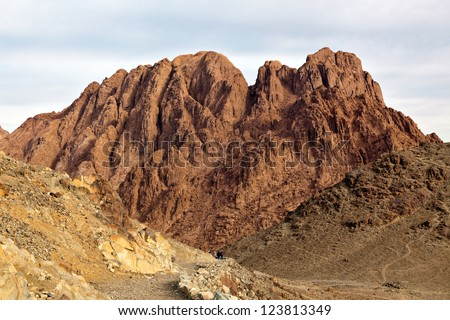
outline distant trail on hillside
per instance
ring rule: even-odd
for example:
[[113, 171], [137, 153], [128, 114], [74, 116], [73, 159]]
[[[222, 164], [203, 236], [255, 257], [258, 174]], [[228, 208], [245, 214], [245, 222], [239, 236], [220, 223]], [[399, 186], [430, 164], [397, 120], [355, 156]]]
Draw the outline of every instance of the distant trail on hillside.
[[429, 299], [450, 298], [450, 144], [425, 144], [417, 148], [385, 154], [371, 164], [359, 168], [347, 174], [341, 182], [322, 191], [305, 202], [287, 216], [284, 223], [241, 240], [225, 249], [226, 253], [246, 267], [293, 281], [318, 281], [322, 286], [326, 283], [357, 283], [375, 294], [379, 291], [398, 290], [399, 297], [415, 299], [419, 296]]

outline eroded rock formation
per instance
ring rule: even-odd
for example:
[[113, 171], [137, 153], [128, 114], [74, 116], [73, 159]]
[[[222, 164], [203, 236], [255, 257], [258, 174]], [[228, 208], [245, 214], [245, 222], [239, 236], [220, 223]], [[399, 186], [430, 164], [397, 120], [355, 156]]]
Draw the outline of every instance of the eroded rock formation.
[[12, 156], [30, 163], [46, 165], [74, 176], [100, 175], [114, 186], [132, 217], [194, 246], [214, 249], [282, 221], [288, 211], [292, 210], [318, 190], [336, 183], [351, 169], [371, 161], [384, 152], [412, 147], [424, 142], [440, 142], [437, 136], [425, 136], [411, 119], [399, 112], [385, 106], [380, 87], [362, 67], [361, 62], [354, 54], [323, 49], [307, 58], [306, 63], [296, 70], [275, 61], [268, 61], [259, 69], [256, 84], [249, 86], [240, 71], [223, 55], [213, 52], [200, 52], [194, 55], [183, 55], [171, 61], [165, 59], [153, 65], [140, 66], [130, 71], [120, 70], [102, 82], [90, 84], [73, 104], [61, 112], [38, 115], [29, 119], [19, 128], [0, 142], [0, 148]]

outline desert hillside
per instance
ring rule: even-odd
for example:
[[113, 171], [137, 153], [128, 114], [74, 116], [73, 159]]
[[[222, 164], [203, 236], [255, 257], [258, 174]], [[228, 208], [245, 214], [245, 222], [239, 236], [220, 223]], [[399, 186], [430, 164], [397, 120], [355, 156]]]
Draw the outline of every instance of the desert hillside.
[[110, 219], [112, 211], [120, 212], [120, 203], [111, 206], [117, 196], [112, 193], [106, 183], [93, 176], [71, 180], [67, 174], [62, 174], [41, 166], [29, 166], [6, 156], [0, 151], [0, 299], [107, 299], [111, 298], [132, 299], [175, 299], [184, 297], [175, 287], [180, 272], [188, 272], [198, 263], [203, 263], [214, 260], [211, 255], [172, 240], [157, 232], [153, 231], [133, 220], [128, 221], [129, 229], [119, 227]]
[[38, 115], [29, 119], [11, 134], [0, 140], [0, 150], [13, 157], [32, 164], [44, 165], [61, 172], [67, 172], [70, 177], [99, 175], [110, 184], [121, 198], [127, 212], [126, 216], [115, 217], [125, 223], [128, 217], [135, 218], [155, 229], [191, 245], [205, 249], [215, 249], [283, 221], [287, 213], [316, 192], [341, 180], [348, 171], [375, 160], [383, 152], [410, 148], [425, 142], [441, 142], [436, 135], [425, 136], [410, 118], [384, 105], [381, 88], [363, 68], [360, 60], [353, 54], [324, 48], [306, 58], [306, 62], [298, 68], [292, 68], [275, 61], [268, 61], [259, 69], [255, 84], [249, 86], [240, 71], [223, 55], [213, 52], [200, 52], [196, 54], [179, 56], [172, 61], [165, 59], [153, 65], [142, 65], [128, 72], [121, 69], [101, 83], [91, 83], [72, 104], [61, 112]]
[[254, 236], [246, 238], [229, 247], [226, 253], [236, 258], [243, 266], [293, 281], [307, 281], [336, 290], [353, 292], [363, 298], [373, 295], [379, 298], [381, 293], [390, 290], [400, 298], [450, 299], [450, 144], [432, 145], [427, 144], [410, 150], [386, 153], [373, 163], [348, 173], [340, 183], [323, 190], [291, 212], [284, 222]]
[[[424, 299], [448, 298], [448, 205], [447, 201], [448, 147], [427, 146], [426, 151], [418, 150], [385, 156], [372, 167], [374, 171], [388, 181], [395, 181], [398, 189], [413, 187], [426, 197], [431, 187], [437, 196], [425, 199], [426, 205], [417, 207], [417, 212], [407, 205], [404, 212], [381, 215], [371, 223], [369, 217], [378, 215], [371, 213], [354, 217], [351, 210], [333, 220], [317, 217], [318, 205], [306, 204], [288, 218], [288, 222], [253, 238], [244, 239], [228, 252], [225, 260], [216, 260], [209, 254], [177, 242], [131, 219], [126, 222], [128, 228], [119, 227], [112, 218], [120, 216], [112, 211], [120, 212], [120, 202], [112, 206], [117, 196], [100, 177], [84, 176], [74, 179], [45, 167], [27, 165], [0, 154], [0, 299], [261, 299]], [[374, 177], [367, 168], [347, 176], [343, 186], [360, 186], [364, 191], [369, 177]], [[328, 200], [320, 202], [327, 217], [334, 208], [329, 199], [330, 195], [354, 193], [352, 189], [337, 192], [332, 188], [323, 193]], [[312, 240], [299, 242], [299, 225], [309, 225], [302, 234]], [[327, 251], [330, 246], [339, 252], [337, 262], [330, 263], [335, 256]], [[414, 161], [415, 154], [428, 166], [424, 169]], [[241, 266], [228, 253], [233, 254], [248, 267]], [[414, 176], [409, 176], [404, 166], [414, 169]], [[411, 193], [405, 193], [405, 198], [414, 201]], [[406, 184], [398, 175], [408, 179]], [[380, 205], [372, 199], [374, 206]], [[324, 270], [325, 274], [316, 271]]]

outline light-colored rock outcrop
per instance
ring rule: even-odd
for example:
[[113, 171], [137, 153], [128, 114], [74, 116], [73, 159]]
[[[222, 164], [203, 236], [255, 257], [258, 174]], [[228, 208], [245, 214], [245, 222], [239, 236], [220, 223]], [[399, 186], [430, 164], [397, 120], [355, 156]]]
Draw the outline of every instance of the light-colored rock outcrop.
[[20, 274], [14, 266], [10, 261], [5, 253], [2, 244], [0, 247], [0, 299], [11, 300], [17, 300], [30, 299], [31, 295], [28, 289], [27, 282], [24, 276]]
[[103, 254], [108, 264], [108, 268], [112, 271], [116, 268], [126, 271], [143, 274], [154, 274], [158, 272], [174, 272], [175, 268], [172, 262], [174, 255], [168, 241], [158, 233], [155, 233], [154, 239], [148, 237], [143, 245], [136, 242], [131, 242], [120, 235], [114, 235], [107, 241], [101, 243], [99, 247]]
[[[0, 235], [0, 284], [0, 299], [14, 300], [23, 299], [104, 299], [108, 298], [96, 290], [89, 284], [86, 281], [83, 276], [73, 274], [63, 269], [53, 261], [42, 261], [37, 259], [26, 250], [18, 248], [11, 239], [8, 239]], [[31, 279], [35, 279], [40, 282], [45, 284], [46, 289], [36, 287], [32, 285]]]

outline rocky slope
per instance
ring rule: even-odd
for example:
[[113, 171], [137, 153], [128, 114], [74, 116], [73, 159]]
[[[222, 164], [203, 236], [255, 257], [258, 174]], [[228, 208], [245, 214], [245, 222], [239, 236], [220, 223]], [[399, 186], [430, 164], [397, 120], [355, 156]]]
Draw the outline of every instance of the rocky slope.
[[[449, 148], [429, 146], [425, 149], [388, 155], [375, 163], [373, 167], [348, 174], [337, 191], [333, 188], [324, 191], [290, 215], [286, 224], [264, 232], [263, 245], [258, 237], [244, 239], [236, 246], [241, 260], [252, 268], [267, 271], [271, 274], [243, 267], [232, 259], [214, 260], [211, 255], [168, 238], [131, 219], [127, 220], [128, 229], [118, 226], [108, 217], [118, 217], [121, 208], [108, 206], [116, 197], [105, 181], [93, 176], [85, 176], [72, 180], [65, 174], [57, 173], [46, 167], [25, 165], [0, 153], [0, 299], [207, 299], [393, 299], [448, 298], [449, 235], [448, 200]], [[334, 214], [335, 206], [341, 204], [335, 198], [343, 194], [348, 196], [348, 201], [353, 204], [358, 202], [359, 192], [368, 192], [369, 186], [375, 187], [366, 197], [377, 210], [371, 216], [360, 208], [371, 206], [364, 203], [356, 210], [349, 205], [343, 214]], [[372, 264], [362, 253], [367, 252], [376, 257], [383, 250], [372, 243], [388, 246], [383, 253], [390, 252], [378, 271], [377, 264], [366, 273], [372, 276], [377, 270], [381, 281], [368, 282], [371, 278], [361, 270], [355, 270], [359, 263]], [[402, 193], [402, 212], [397, 205], [389, 216], [381, 209], [387, 201], [381, 195], [385, 192]], [[298, 248], [299, 244], [316, 245], [316, 259], [304, 259], [305, 248]], [[333, 227], [322, 228], [335, 215], [338, 234], [332, 233]], [[331, 262], [335, 250], [348, 253], [341, 261]], [[312, 277], [307, 271], [319, 266], [327, 273], [321, 276], [316, 272]], [[317, 239], [329, 239], [333, 249], [327, 251]], [[317, 198], [325, 213], [317, 214]], [[317, 226], [323, 234], [307, 233]], [[300, 240], [299, 234], [311, 238], [311, 242]], [[341, 247], [332, 241], [337, 238], [342, 240]], [[355, 218], [351, 215], [359, 210], [363, 213]], [[423, 202], [424, 206], [416, 205], [416, 197]], [[376, 223], [370, 221], [370, 216], [379, 217]], [[419, 289], [417, 274], [422, 275]], [[345, 275], [343, 279], [335, 279], [341, 274]], [[354, 252], [347, 248], [360, 248]]]
[[[112, 211], [120, 212], [120, 202], [114, 207], [109, 207], [108, 202], [113, 203], [116, 196], [112, 193], [105, 183], [92, 177], [71, 180], [68, 175], [55, 172], [45, 167], [25, 165], [6, 156], [0, 151], [0, 299], [100, 299], [115, 298], [105, 284], [120, 282], [127, 293], [127, 285], [136, 278], [140, 281], [156, 274], [171, 275], [172, 278], [188, 265], [200, 262], [204, 263], [213, 260], [210, 255], [167, 238], [161, 234], [153, 231], [135, 221], [129, 220], [127, 229], [119, 227], [107, 216], [116, 216]], [[157, 298], [143, 288], [141, 295], [128, 297], [133, 298], [143, 297], [142, 292], [148, 292], [146, 298]]]
[[0, 139], [1, 139], [9, 135], [9, 132], [5, 130], [0, 126]]
[[[407, 298], [450, 299], [450, 144], [426, 145], [406, 151], [387, 153], [371, 165], [363, 167], [346, 175], [343, 181], [323, 191], [302, 204], [288, 215], [284, 223], [242, 240], [231, 246], [226, 253], [234, 257], [244, 266], [291, 280], [312, 281], [317, 284], [343, 290], [351, 288], [372, 288], [372, 294], [377, 295], [387, 289], [396, 293], [397, 298]], [[359, 296], [367, 299], [370, 291], [365, 289]]]
[[[74, 103], [60, 113], [42, 114], [29, 119], [10, 135], [0, 142], [0, 150], [29, 163], [45, 165], [68, 173], [71, 177], [97, 175], [110, 182], [121, 198], [131, 216], [182, 241], [201, 248], [217, 248], [282, 221], [286, 214], [317, 191], [336, 183], [351, 169], [372, 161], [385, 151], [409, 148], [424, 142], [440, 142], [436, 135], [424, 136], [411, 119], [385, 106], [380, 87], [362, 67], [361, 62], [354, 54], [323, 49], [307, 58], [306, 63], [296, 70], [275, 61], [266, 62], [259, 70], [256, 83], [249, 87], [241, 72], [223, 55], [213, 52], [202, 52], [178, 57], [172, 61], [165, 59], [153, 65], [140, 66], [128, 72], [120, 70], [100, 84], [91, 83]], [[127, 221], [120, 215], [116, 219]]]
[[352, 280], [295, 279], [281, 277], [246, 268], [239, 264], [234, 259], [228, 258], [211, 263], [198, 265], [196, 272], [188, 274], [181, 274], [178, 286], [180, 291], [191, 299], [200, 300], [263, 300], [310, 300], [343, 299], [347, 300], [374, 299], [380, 300], [391, 299], [442, 299], [448, 298], [449, 294], [436, 291], [406, 289], [403, 283], [395, 282], [387, 282], [383, 285]]

